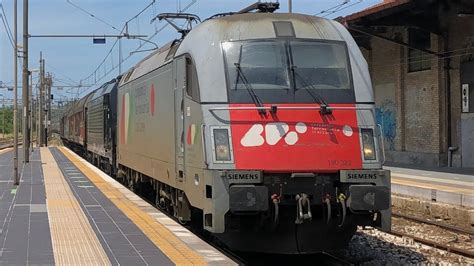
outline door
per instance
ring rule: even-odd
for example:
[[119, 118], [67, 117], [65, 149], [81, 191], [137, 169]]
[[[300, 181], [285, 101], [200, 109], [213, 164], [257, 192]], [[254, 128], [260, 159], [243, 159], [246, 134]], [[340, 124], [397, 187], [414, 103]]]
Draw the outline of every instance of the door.
[[461, 104], [462, 108], [461, 121], [461, 145], [462, 167], [472, 167], [474, 164], [474, 134], [471, 133], [474, 132], [474, 61], [463, 63], [461, 67]]
[[185, 142], [184, 125], [185, 121], [184, 108], [184, 95], [186, 88], [186, 61], [185, 57], [181, 57], [176, 59], [174, 63], [174, 73], [175, 87], [174, 91], [175, 119], [175, 157], [176, 177], [178, 181], [182, 182], [185, 178], [184, 165], [185, 167]]

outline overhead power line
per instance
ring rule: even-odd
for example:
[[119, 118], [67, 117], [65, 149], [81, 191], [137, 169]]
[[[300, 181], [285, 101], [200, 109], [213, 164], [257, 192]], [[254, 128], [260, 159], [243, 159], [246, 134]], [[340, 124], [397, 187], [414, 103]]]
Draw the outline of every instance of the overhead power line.
[[[145, 39], [140, 43], [136, 49], [129, 53], [129, 55], [123, 59], [117, 64], [111, 66], [108, 70], [105, 66], [108, 59], [112, 54], [114, 49], [119, 42], [118, 38], [114, 43], [104, 58], [98, 66], [90, 75], [85, 78], [81, 80], [81, 84], [86, 83], [91, 84], [91, 87], [94, 86], [107, 76], [118, 68], [120, 63], [123, 63], [129, 60], [136, 52], [141, 50], [143, 46], [150, 42], [155, 37], [170, 24], [167, 24], [157, 29], [155, 26], [155, 31], [149, 38]], [[146, 7], [140, 12], [126, 22], [124, 28], [133, 20], [137, 18], [150, 7], [154, 6], [155, 0]], [[181, 9], [181, 12], [185, 12], [197, 2], [197, 0], [191, 0], [188, 4]], [[80, 92], [85, 94], [85, 91]]]
[[4, 16], [0, 14], [0, 18], [1, 17], [3, 23], [1, 24], [3, 24], [7, 34], [6, 34], [8, 37], [10, 43], [13, 48], [14, 48], [14, 43], [11, 36], [8, 33], [8, 27], [5, 21]]
[[[102, 77], [97, 80], [98, 73], [100, 70], [105, 64], [107, 60], [112, 53], [114, 48], [116, 47], [119, 42], [119, 38], [117, 38], [110, 49], [94, 71], [86, 78], [82, 79], [80, 83], [84, 81], [89, 81], [87, 80], [94, 78], [93, 82], [90, 82], [92, 86], [96, 84], [103, 78], [109, 74], [110, 73], [105, 73]], [[139, 16], [149, 8], [155, 4], [155, 0], [151, 0], [153, 1], [131, 18], [125, 22], [125, 24], [122, 29], [121, 34], [125, 33], [128, 34], [128, 23], [135, 19]], [[112, 66], [112, 69], [116, 69], [116, 67], [124, 61], [120, 58], [119, 57], [119, 62], [117, 66]]]
[[361, 3], [365, 0], [356, 0], [356, 2], [351, 2], [354, 0], [343, 0], [342, 3], [338, 4], [337, 5], [321, 11], [315, 14], [317, 16], [322, 15], [322, 17], [326, 17], [341, 11], [356, 5]]
[[3, 3], [3, 1], [0, 5], [2, 15], [0, 15], [2, 19], [3, 24], [5, 28], [8, 38], [13, 48], [15, 47], [13, 39], [13, 35], [11, 31], [10, 25], [9, 25], [7, 17], [4, 8]]
[[69, 0], [66, 0], [66, 2], [77, 9], [90, 16], [101, 23], [110, 27], [116, 31], [118, 32], [122, 32], [119, 29], [114, 26], [103, 19], [102, 19], [89, 11], [83, 8]]
[[46, 63], [46, 66], [49, 68], [53, 69], [55, 73], [62, 76], [72, 82], [77, 84], [78, 82], [73, 79], [69, 76], [64, 74], [59, 71], [58, 72], [58, 68], [54, 66], [49, 63]]

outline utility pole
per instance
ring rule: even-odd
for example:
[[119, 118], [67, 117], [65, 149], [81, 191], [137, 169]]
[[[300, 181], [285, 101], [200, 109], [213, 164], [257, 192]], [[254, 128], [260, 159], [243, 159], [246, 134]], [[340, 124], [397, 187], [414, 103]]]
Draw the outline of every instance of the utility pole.
[[14, 137], [14, 185], [17, 186], [19, 185], [18, 164], [18, 129], [17, 102], [18, 72], [17, 74], [18, 68], [18, 54], [17, 31], [17, 0], [14, 0], [14, 34], [13, 38], [14, 44], [14, 99], [13, 122], [14, 126], [13, 125]]
[[122, 59], [123, 61], [122, 54], [122, 49], [121, 36], [120, 38], [119, 36], [118, 41], [119, 49], [118, 47], [119, 53], [119, 71], [118, 75], [121, 75], [122, 71]]
[[290, 13], [292, 13], [292, 0], [288, 0], [289, 12]]
[[39, 128], [38, 129], [38, 143], [39, 147], [42, 147], [43, 145], [44, 124], [43, 120], [44, 104], [43, 102], [44, 98], [44, 92], [43, 94], [45, 83], [45, 79], [44, 75], [45, 71], [44, 66], [44, 60], [42, 57], [42, 52], [40, 52], [40, 78], [39, 99], [39, 104], [38, 109], [39, 107], [38, 124]]
[[[34, 117], [35, 121], [34, 126], [35, 130], [34, 130], [36, 138], [36, 147], [40, 146], [38, 144], [39, 140], [38, 135], [38, 115], [39, 117], [38, 103], [39, 85], [37, 85], [36, 86], [36, 96], [34, 102], [35, 113]], [[39, 76], [38, 80], [41, 79], [41, 76]], [[38, 84], [41, 82], [39, 81], [38, 81]]]
[[28, 164], [29, 160], [29, 132], [28, 128], [29, 124], [28, 122], [29, 110], [29, 88], [28, 84], [29, 82], [28, 77], [29, 73], [28, 64], [28, 40], [29, 36], [28, 25], [28, 13], [29, 15], [28, 6], [28, 0], [23, 0], [23, 64], [22, 87], [23, 109], [23, 162]]
[[47, 95], [47, 114], [45, 117], [45, 141], [44, 139], [45, 146], [48, 146], [48, 133], [50, 128], [51, 118], [51, 92], [52, 80], [52, 76], [49, 72], [46, 79], [46, 82], [47, 90], [45, 91]]
[[30, 71], [30, 75], [29, 94], [30, 108], [29, 112], [28, 116], [29, 114], [29, 140], [31, 152], [33, 152], [33, 140], [32, 142], [33, 134], [33, 113], [34, 107], [33, 103], [34, 103], [32, 98], [33, 96], [32, 90], [33, 84], [33, 71]]
[[2, 97], [2, 136], [4, 140], [5, 138], [5, 96], [4, 98], [3, 94], [0, 94]]

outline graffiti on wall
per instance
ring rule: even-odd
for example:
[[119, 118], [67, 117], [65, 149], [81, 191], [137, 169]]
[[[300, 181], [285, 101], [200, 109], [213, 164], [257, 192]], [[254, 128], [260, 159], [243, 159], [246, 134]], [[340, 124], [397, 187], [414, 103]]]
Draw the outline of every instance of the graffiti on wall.
[[395, 150], [396, 125], [396, 119], [395, 106], [394, 102], [390, 100], [386, 100], [376, 107], [376, 118], [377, 124], [380, 124], [382, 128], [385, 145], [385, 148], [391, 150]]

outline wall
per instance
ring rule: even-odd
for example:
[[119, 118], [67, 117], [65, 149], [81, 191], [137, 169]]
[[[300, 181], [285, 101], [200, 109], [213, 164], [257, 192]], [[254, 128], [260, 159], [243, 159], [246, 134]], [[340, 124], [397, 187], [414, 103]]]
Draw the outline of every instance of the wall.
[[[371, 50], [364, 53], [368, 60], [373, 81], [375, 94], [377, 121], [383, 128], [388, 162], [395, 162], [428, 165], [440, 165], [444, 161], [439, 159], [442, 152], [442, 129], [444, 125], [441, 115], [443, 111], [443, 104], [440, 100], [440, 96], [443, 92], [444, 88], [443, 84], [444, 78], [442, 74], [443, 64], [433, 56], [431, 60], [431, 69], [422, 71], [412, 72], [408, 71], [407, 57], [408, 49], [400, 45], [378, 38], [371, 38]], [[383, 35], [392, 38], [408, 42], [406, 28], [392, 27]], [[438, 51], [443, 49], [440, 37], [432, 33], [432, 45], [431, 50]]]
[[[468, 118], [469, 114], [461, 114], [461, 98], [460, 69], [461, 63], [470, 60], [474, 60], [474, 16], [460, 17], [457, 10], [453, 9], [440, 15], [440, 24], [442, 35], [431, 34], [431, 50], [440, 53], [440, 57], [433, 56], [431, 60], [431, 70], [408, 73], [407, 57], [408, 49], [400, 45], [375, 37], [371, 38], [369, 50], [361, 49], [369, 64], [375, 94], [377, 122], [382, 125], [388, 162], [395, 162], [433, 166], [446, 166], [448, 147], [458, 147], [453, 157], [453, 166], [474, 167], [474, 165], [462, 165], [462, 121]], [[408, 43], [407, 28], [397, 27], [378, 28], [383, 36], [403, 41]], [[449, 78], [447, 70], [448, 57], [450, 62]], [[470, 133], [464, 131], [464, 137]], [[448, 95], [451, 99], [449, 106]]]
[[376, 115], [377, 123], [381, 125], [384, 138], [385, 150], [396, 150], [396, 145], [397, 131], [396, 89], [397, 83], [397, 79], [393, 72], [393, 67], [399, 64], [399, 49], [398, 45], [379, 39], [373, 39], [372, 44], [372, 53], [369, 62], [373, 83], [376, 106]]

